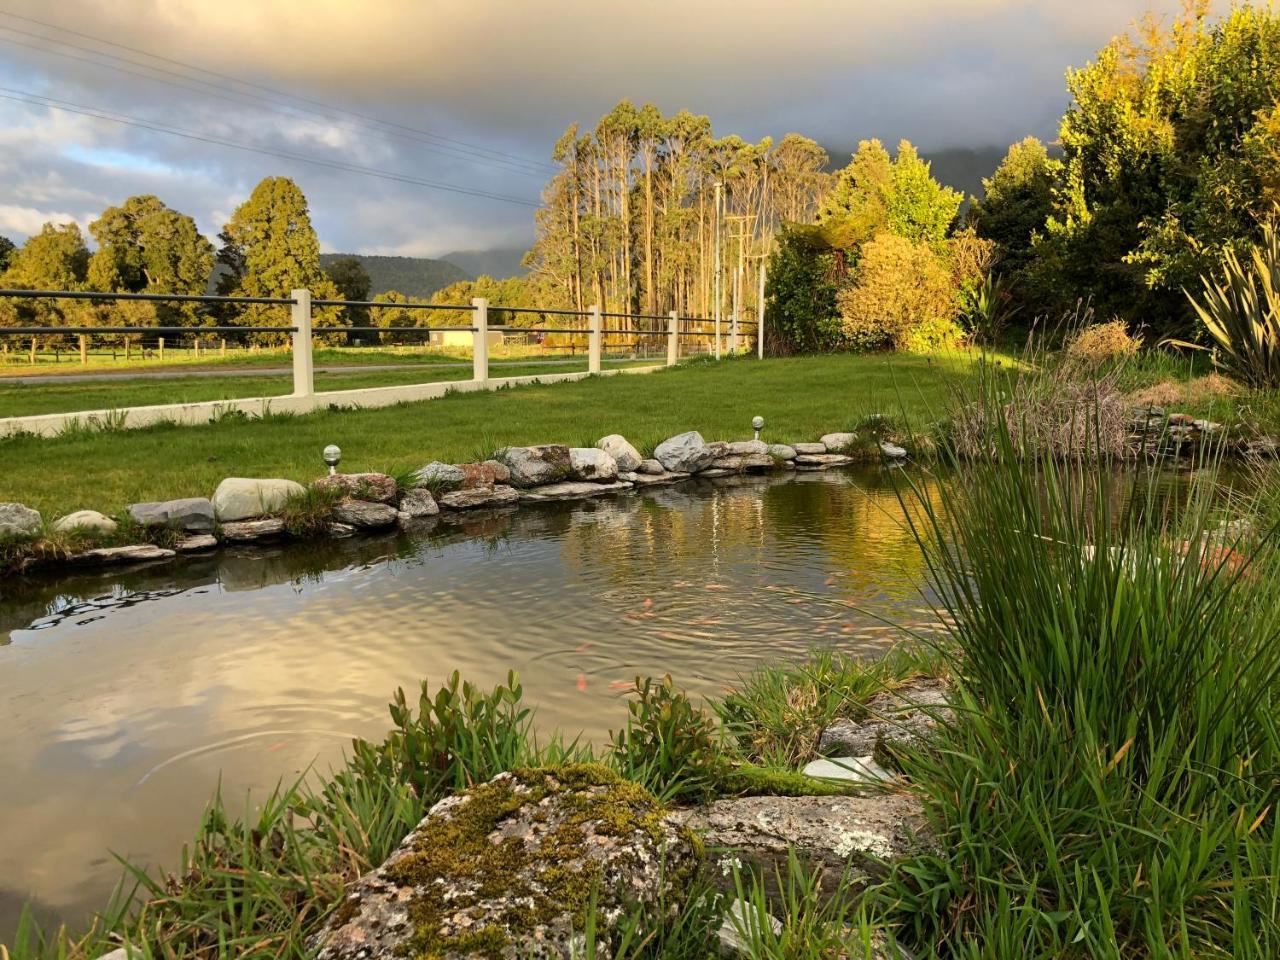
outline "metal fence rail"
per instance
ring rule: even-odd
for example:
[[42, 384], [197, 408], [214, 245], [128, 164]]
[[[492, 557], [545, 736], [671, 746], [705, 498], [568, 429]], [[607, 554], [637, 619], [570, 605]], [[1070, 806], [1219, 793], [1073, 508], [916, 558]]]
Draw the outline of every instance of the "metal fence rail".
[[[753, 327], [756, 353], [763, 357], [763, 320], [747, 321], [731, 315], [726, 325], [720, 318], [686, 317], [673, 310], [665, 315], [623, 313], [603, 310], [596, 304], [586, 310], [492, 305], [484, 298], [473, 299], [469, 305], [428, 303], [419, 301], [390, 302], [370, 300], [313, 299], [308, 289], [294, 289], [289, 297], [250, 297], [86, 291], [0, 289], [0, 298], [30, 300], [144, 301], [232, 306], [264, 305], [289, 307], [288, 325], [238, 325], [225, 323], [207, 326], [81, 325], [0, 327], [0, 337], [32, 337], [32, 357], [34, 363], [36, 338], [63, 335], [79, 337], [82, 362], [86, 362], [88, 338], [98, 336], [150, 336], [158, 338], [162, 357], [165, 337], [216, 333], [240, 336], [255, 334], [290, 334], [294, 398], [315, 397], [313, 350], [315, 337], [344, 333], [426, 335], [437, 333], [470, 333], [474, 383], [483, 385], [490, 381], [489, 347], [491, 334], [512, 332], [579, 336], [587, 339], [588, 374], [601, 373], [604, 341], [666, 341], [666, 365], [673, 365], [679, 360], [682, 342], [714, 337], [714, 355], [720, 359], [727, 324], [730, 354], [739, 353], [740, 327]], [[314, 308], [383, 308], [470, 313], [470, 325], [429, 326], [313, 325]], [[509, 323], [490, 323], [490, 312], [555, 317], [581, 317], [585, 326], [519, 326]], [[629, 321], [630, 329], [606, 329], [605, 320]], [[639, 321], [655, 321], [652, 328], [641, 327]]]

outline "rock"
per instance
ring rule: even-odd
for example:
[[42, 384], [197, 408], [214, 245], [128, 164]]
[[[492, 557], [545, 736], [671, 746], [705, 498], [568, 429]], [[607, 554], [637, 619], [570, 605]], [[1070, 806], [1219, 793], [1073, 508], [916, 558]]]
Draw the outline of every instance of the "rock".
[[92, 549], [76, 555], [72, 559], [75, 563], [100, 565], [168, 560], [176, 556], [176, 551], [149, 544], [123, 546]]
[[610, 482], [616, 480], [619, 472], [619, 467], [615, 459], [605, 450], [594, 448], [570, 448], [571, 475], [574, 479], [584, 481]]
[[0, 503], [0, 538], [30, 538], [39, 535], [43, 528], [42, 518], [39, 512], [24, 505], [12, 502]]
[[87, 532], [107, 534], [115, 532], [118, 526], [116, 521], [97, 511], [91, 510], [80, 510], [59, 518], [52, 526], [52, 531], [60, 533], [66, 533], [78, 530]]
[[510, 470], [503, 464], [495, 460], [461, 464], [458, 468], [463, 472], [463, 479], [458, 486], [462, 489], [472, 489], [490, 487], [496, 484], [506, 484], [510, 479]]
[[1217, 433], [1222, 429], [1222, 425], [1216, 422], [1205, 419], [1195, 419], [1192, 424], [1195, 430], [1204, 433]]
[[767, 925], [774, 935], [780, 934], [782, 929], [781, 921], [769, 913], [761, 917], [750, 904], [740, 899], [734, 899], [726, 910], [724, 920], [717, 933], [720, 956], [745, 960], [755, 960], [752, 951], [754, 938], [751, 934], [763, 931], [762, 925]]
[[772, 457], [779, 460], [788, 461], [794, 460], [799, 451], [793, 446], [782, 444], [774, 444], [769, 447], [768, 452]]
[[635, 472], [637, 472], [648, 475], [661, 475], [667, 473], [666, 469], [662, 466], [661, 462], [655, 459], [643, 459]]
[[733, 866], [752, 867], [759, 872], [770, 900], [778, 898], [777, 876], [787, 874], [788, 850], [792, 848], [801, 865], [817, 873], [824, 900], [836, 892], [847, 864], [850, 880], [857, 886], [883, 878], [885, 870], [884, 862], [903, 858], [928, 836], [921, 803], [908, 795], [879, 794], [873, 796], [795, 797], [767, 796], [723, 799], [696, 809], [673, 812], [668, 818], [684, 823], [702, 836], [717, 884], [731, 894], [734, 888]]
[[706, 467], [717, 458], [717, 452], [707, 445], [698, 431], [689, 431], [664, 440], [655, 448], [655, 457], [667, 472], [693, 473]]
[[714, 466], [706, 468], [698, 473], [699, 478], [713, 479], [734, 476], [741, 471], [737, 468], [718, 467]]
[[464, 481], [467, 474], [458, 466], [437, 461], [433, 461], [416, 472], [415, 477], [422, 483], [438, 492], [459, 487]]
[[736, 473], [747, 471], [756, 471], [772, 469], [777, 466], [775, 459], [767, 454], [730, 455], [716, 459], [700, 475], [705, 477], [713, 471], [726, 471]]
[[306, 494], [301, 484], [285, 479], [226, 478], [219, 484], [213, 496], [212, 503], [217, 518], [222, 522], [244, 520], [264, 516], [278, 510], [292, 497]]
[[930, 735], [939, 723], [950, 723], [954, 717], [954, 712], [948, 703], [945, 684], [935, 679], [918, 679], [896, 690], [878, 694], [864, 706], [869, 718], [859, 721], [837, 720], [824, 729], [819, 738], [818, 749], [823, 755], [860, 756], [882, 756], [884, 748], [918, 741]]
[[637, 449], [621, 435], [614, 434], [601, 438], [595, 445], [614, 459], [618, 472], [634, 472], [642, 469], [644, 461]]
[[476, 488], [469, 490], [456, 490], [445, 492], [439, 496], [438, 502], [441, 507], [453, 510], [459, 510], [518, 503], [521, 493], [512, 487], [504, 485], [495, 485], [489, 488]]
[[803, 768], [804, 775], [813, 779], [832, 781], [851, 784], [874, 784], [891, 782], [897, 777], [894, 773], [880, 766], [870, 754], [865, 756], [847, 756], [829, 759], [823, 758], [812, 761]]
[[855, 462], [854, 458], [843, 454], [798, 454], [793, 462], [797, 468], [820, 469], [826, 469], [831, 467], [848, 465]]
[[822, 443], [797, 443], [792, 445], [797, 454], [814, 455], [820, 455], [828, 452], [826, 446]]
[[219, 529], [223, 540], [235, 542], [247, 542], [279, 535], [284, 532], [284, 522], [277, 518], [262, 519], [227, 523], [223, 523]]
[[440, 509], [431, 492], [425, 488], [414, 488], [407, 491], [400, 499], [398, 520], [402, 521], [411, 520], [437, 515]]
[[510, 469], [510, 484], [517, 487], [528, 487], [557, 482], [568, 478], [571, 471], [570, 449], [564, 444], [545, 444], [531, 447], [508, 447], [498, 451], [496, 459]]
[[633, 484], [637, 486], [654, 486], [670, 484], [690, 478], [690, 474], [686, 473], [661, 471], [657, 474], [643, 473], [619, 473], [619, 479]]
[[729, 455], [729, 451], [730, 443], [723, 441], [707, 442], [707, 446], [715, 460]]
[[769, 445], [762, 441], [761, 440], [737, 441], [728, 443], [726, 453], [730, 455], [744, 456], [749, 455], [767, 455], [770, 451]]
[[357, 500], [343, 500], [333, 506], [332, 516], [335, 521], [360, 529], [376, 529], [393, 525], [396, 521], [398, 512], [395, 506], [386, 503]]
[[382, 866], [352, 884], [330, 920], [308, 945], [318, 960], [389, 960], [406, 957], [471, 957], [568, 958], [581, 952], [585, 911], [594, 895], [602, 955], [611, 956], [611, 933], [632, 911], [664, 904], [676, 910], [698, 867], [697, 845], [688, 830], [662, 817], [659, 803], [646, 791], [598, 765], [572, 765], [561, 768], [515, 770], [438, 802]]
[[340, 522], [330, 521], [326, 526], [325, 531], [327, 536], [337, 539], [343, 539], [353, 536], [356, 532], [355, 527]]
[[355, 500], [395, 505], [397, 497], [397, 488], [396, 481], [388, 475], [379, 473], [359, 473], [357, 474], [336, 474], [322, 477], [314, 482], [313, 487], [323, 490], [338, 489], [345, 497]]
[[904, 448], [900, 446], [883, 440], [879, 445], [880, 450], [885, 458], [893, 460], [906, 458], [909, 452]]
[[214, 528], [214, 507], [211, 501], [205, 498], [184, 498], [170, 501], [138, 503], [128, 506], [128, 513], [135, 522], [143, 526], [161, 526], [196, 533], [211, 533]]
[[218, 548], [218, 539], [212, 534], [195, 534], [180, 539], [173, 548], [179, 553], [186, 554], [200, 552]]
[[824, 435], [819, 440], [828, 452], [835, 453], [844, 451], [856, 443], [859, 438], [857, 434], [846, 432], [837, 432]]
[[609, 483], [603, 483], [584, 481], [568, 481], [542, 486], [527, 490], [520, 491], [519, 496], [521, 501], [537, 502], [585, 498], [632, 489], [633, 483], [624, 481], [617, 481]]
[[1270, 437], [1261, 437], [1244, 443], [1243, 453], [1246, 457], [1254, 459], [1274, 459], [1280, 456], [1280, 441]]

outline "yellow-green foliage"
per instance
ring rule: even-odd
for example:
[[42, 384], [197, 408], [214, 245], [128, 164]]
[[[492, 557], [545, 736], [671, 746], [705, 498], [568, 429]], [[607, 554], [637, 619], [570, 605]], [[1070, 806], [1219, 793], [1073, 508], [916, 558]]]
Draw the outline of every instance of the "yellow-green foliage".
[[1125, 322], [1117, 319], [1109, 322], [1088, 326], [1071, 337], [1066, 346], [1066, 356], [1072, 363], [1091, 369], [1096, 369], [1106, 364], [1133, 356], [1141, 349], [1141, 340], [1131, 335]]
[[961, 332], [956, 323], [958, 301], [949, 265], [929, 246], [883, 232], [863, 247], [855, 283], [838, 298], [845, 331], [852, 346], [861, 349], [923, 349], [951, 345], [960, 340]]

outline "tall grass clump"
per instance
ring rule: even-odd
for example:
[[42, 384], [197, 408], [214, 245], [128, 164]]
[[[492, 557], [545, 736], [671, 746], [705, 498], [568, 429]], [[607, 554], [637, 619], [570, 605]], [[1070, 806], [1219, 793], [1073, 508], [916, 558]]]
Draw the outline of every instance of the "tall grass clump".
[[[1280, 852], [1275, 809], [1280, 761], [1276, 681], [1280, 666], [1280, 594], [1270, 585], [1276, 569], [1268, 536], [1249, 543], [1210, 530], [1216, 485], [1203, 481], [1168, 499], [1143, 467], [1126, 474], [1082, 467], [1081, 460], [1031, 457], [1001, 415], [988, 416], [989, 433], [939, 502], [908, 494], [908, 516], [926, 557], [932, 587], [953, 624], [938, 652], [951, 663], [957, 719], [933, 748], [908, 755], [904, 766], [921, 791], [936, 839], [936, 851], [904, 862], [878, 894], [890, 918], [928, 955], [948, 957], [1179, 958], [1280, 956]], [[986, 389], [982, 404], [997, 405], [1001, 398]], [[1217, 464], [1208, 461], [1198, 473], [1212, 478]]]

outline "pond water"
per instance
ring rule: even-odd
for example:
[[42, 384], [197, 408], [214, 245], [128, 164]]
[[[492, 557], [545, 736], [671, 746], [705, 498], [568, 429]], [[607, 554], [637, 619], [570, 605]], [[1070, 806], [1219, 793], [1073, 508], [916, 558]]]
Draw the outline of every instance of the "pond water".
[[598, 742], [625, 721], [625, 690], [634, 676], [670, 674], [691, 693], [713, 694], [763, 660], [793, 657], [822, 644], [871, 655], [900, 637], [874, 617], [923, 626], [932, 619], [918, 587], [923, 570], [917, 549], [903, 525], [891, 473], [875, 470], [685, 484], [604, 500], [468, 515], [411, 535], [230, 550], [213, 557], [129, 572], [0, 582], [0, 943], [10, 938], [21, 902], [32, 901], [41, 917], [78, 924], [103, 903], [120, 873], [110, 851], [142, 864], [172, 864], [220, 778], [225, 797], [237, 798], [337, 762], [353, 736], [380, 738], [389, 725], [386, 702], [397, 686], [415, 692], [422, 677], [441, 682], [453, 669], [486, 686], [517, 670], [542, 730], [580, 731]]

